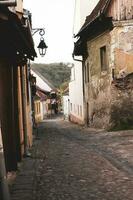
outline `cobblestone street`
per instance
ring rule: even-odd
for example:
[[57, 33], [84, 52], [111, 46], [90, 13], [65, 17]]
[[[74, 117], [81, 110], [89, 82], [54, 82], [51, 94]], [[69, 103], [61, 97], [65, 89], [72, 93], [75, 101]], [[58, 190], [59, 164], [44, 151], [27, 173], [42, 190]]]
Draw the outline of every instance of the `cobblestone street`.
[[85, 200], [133, 200], [133, 131], [108, 132], [108, 133], [101, 130], [97, 130], [81, 127], [62, 120], [60, 117], [59, 119], [47, 120], [40, 124], [38, 130], [36, 139], [32, 150], [32, 158], [25, 158], [23, 163], [12, 186], [10, 187], [11, 193], [11, 200]]

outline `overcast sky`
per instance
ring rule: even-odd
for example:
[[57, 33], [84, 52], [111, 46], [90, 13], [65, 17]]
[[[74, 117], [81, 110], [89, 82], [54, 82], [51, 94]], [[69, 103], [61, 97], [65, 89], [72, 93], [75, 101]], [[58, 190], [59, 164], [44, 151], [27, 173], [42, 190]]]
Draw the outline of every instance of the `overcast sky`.
[[[35, 1], [31, 0], [24, 0], [24, 8], [29, 10], [32, 14], [33, 29], [34, 28], [40, 28], [44, 27], [45, 29], [45, 41], [48, 47], [46, 55], [42, 58], [38, 55], [38, 58], [34, 60], [36, 61], [35, 62], [47, 63], [56, 62], [72, 62], [72, 58], [71, 56], [73, 48], [72, 31], [73, 24], [74, 8], [74, 0], [39, 0]], [[35, 41], [35, 45], [37, 46], [40, 40], [39, 34], [37, 33], [32, 37]]]
[[[38, 54], [38, 58], [35, 59], [35, 62], [45, 63], [60, 62], [73, 62], [72, 56], [73, 46], [73, 31], [74, 9], [75, 5], [74, 7], [75, 0], [34, 0], [36, 1], [30, 0], [23, 0], [24, 4], [24, 8], [29, 10], [32, 14], [32, 24], [33, 28], [40, 28], [44, 27], [45, 29], [45, 36], [44, 34], [45, 41], [48, 47], [46, 55], [42, 57]], [[98, 0], [83, 0], [83, 3], [87, 2], [88, 4], [88, 9], [92, 9]], [[36, 46], [39, 44], [40, 38], [39, 34], [37, 32], [33, 37]], [[37, 53], [38, 53], [38, 49], [36, 49]]]

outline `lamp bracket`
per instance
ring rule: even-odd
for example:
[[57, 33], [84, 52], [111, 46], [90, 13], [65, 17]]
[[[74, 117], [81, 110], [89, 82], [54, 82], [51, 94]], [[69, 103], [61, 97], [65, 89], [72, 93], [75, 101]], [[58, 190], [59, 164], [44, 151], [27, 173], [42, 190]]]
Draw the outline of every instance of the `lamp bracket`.
[[32, 31], [32, 36], [36, 34], [38, 31], [39, 33], [42, 37], [45, 33], [45, 29], [43, 28], [33, 28]]

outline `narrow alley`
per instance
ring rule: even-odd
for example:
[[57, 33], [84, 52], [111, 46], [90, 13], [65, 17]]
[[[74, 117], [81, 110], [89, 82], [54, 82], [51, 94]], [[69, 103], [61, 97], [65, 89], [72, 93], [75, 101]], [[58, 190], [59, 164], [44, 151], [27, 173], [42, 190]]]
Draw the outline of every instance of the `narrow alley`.
[[133, 86], [133, 0], [55, 0], [38, 1], [28, 0], [0, 0], [0, 200], [133, 200]]
[[133, 157], [132, 159], [133, 151], [133, 138], [132, 131], [108, 132], [104, 132], [101, 130], [90, 129], [76, 125], [66, 121], [61, 118], [55, 119], [48, 119], [41, 123], [38, 128], [31, 153], [31, 157], [25, 158], [23, 164], [21, 165], [16, 178], [10, 187], [11, 195], [11, 200], [89, 200], [133, 200], [132, 192], [133, 188]]

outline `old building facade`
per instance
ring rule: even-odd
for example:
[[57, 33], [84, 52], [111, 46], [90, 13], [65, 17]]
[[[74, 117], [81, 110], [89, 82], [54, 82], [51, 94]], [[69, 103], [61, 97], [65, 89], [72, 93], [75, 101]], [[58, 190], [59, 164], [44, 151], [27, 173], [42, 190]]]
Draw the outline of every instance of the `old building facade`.
[[[14, 1], [16, 0], [10, 0], [8, 1], [0, 1], [0, 61], [0, 128], [1, 133], [0, 142], [2, 145], [2, 150], [0, 150], [0, 182], [0, 196], [2, 199], [9, 199], [4, 196], [6, 193], [5, 191], [6, 173], [17, 170], [18, 164], [22, 159], [25, 154], [25, 157], [28, 153], [28, 149], [32, 144], [32, 125], [31, 110], [29, 74], [29, 59], [34, 60], [34, 57], [36, 57], [36, 53], [34, 49], [34, 46], [31, 33], [31, 16], [29, 12], [23, 9], [23, 0]], [[3, 167], [7, 170], [2, 171]]]
[[[84, 113], [85, 113], [84, 109], [83, 90], [83, 79], [82, 72], [83, 74], [82, 67], [82, 58], [83, 57], [79, 56], [78, 57], [73, 54], [74, 64], [71, 69], [71, 80], [69, 86], [69, 96], [70, 100], [69, 105], [69, 112], [70, 120], [73, 122], [81, 124], [84, 124]], [[92, 10], [98, 1], [98, 0], [91, 1], [89, 0], [85, 0], [83, 1], [79, 0], [75, 0], [75, 11], [74, 18], [73, 33], [74, 35], [78, 32], [80, 28], [83, 24], [86, 17]]]
[[42, 122], [49, 114], [50, 113], [49, 108], [48, 102], [50, 97], [50, 93], [54, 87], [53, 85], [49, 83], [49, 81], [45, 80], [47, 79], [43, 77], [40, 73], [35, 70], [31, 69], [30, 71], [31, 73], [31, 77], [34, 77], [35, 81], [36, 93], [36, 95], [33, 95], [33, 109], [35, 120], [35, 124], [36, 126], [38, 122]]
[[129, 0], [121, 0], [123, 1], [115, 0], [100, 0], [97, 5], [92, 12], [86, 19], [84, 24], [77, 35], [78, 39], [75, 48], [75, 55], [82, 55], [83, 57], [84, 88], [85, 115], [85, 119], [89, 126], [97, 127], [102, 128], [110, 128], [123, 127], [130, 126], [133, 122], [132, 116], [133, 110], [133, 92], [132, 88], [133, 68], [133, 23], [133, 1]]

